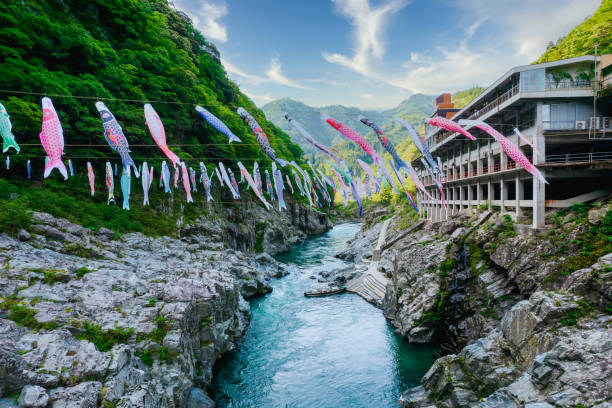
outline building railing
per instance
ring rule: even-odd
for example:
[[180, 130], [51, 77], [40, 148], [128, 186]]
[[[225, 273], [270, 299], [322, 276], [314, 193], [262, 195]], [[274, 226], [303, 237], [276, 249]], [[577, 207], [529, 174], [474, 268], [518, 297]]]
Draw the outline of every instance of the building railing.
[[582, 80], [562, 80], [558, 82], [554, 81], [545, 81], [545, 90], [549, 91], [552, 90], [557, 90], [582, 89], [594, 89], [596, 81], [592, 80]]
[[519, 85], [512, 86], [513, 87], [479, 110], [471, 114], [467, 119], [475, 120], [494, 109], [498, 108], [500, 105], [513, 97], [519, 93]]
[[547, 155], [545, 162], [553, 164], [556, 163], [565, 163], [588, 162], [612, 161], [612, 152], [596, 152], [594, 153], [579, 153], [567, 154]]

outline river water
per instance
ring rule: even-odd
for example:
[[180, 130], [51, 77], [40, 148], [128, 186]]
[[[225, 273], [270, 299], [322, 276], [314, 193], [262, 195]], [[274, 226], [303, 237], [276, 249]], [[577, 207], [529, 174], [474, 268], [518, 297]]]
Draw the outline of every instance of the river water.
[[403, 341], [386, 321], [381, 311], [357, 296], [348, 293], [321, 298], [305, 298], [303, 292], [318, 284], [309, 276], [346, 265], [344, 261], [333, 257], [359, 229], [360, 224], [343, 224], [335, 227], [329, 232], [309, 240], [276, 259], [297, 266], [289, 276], [272, 281], [273, 293], [251, 301], [251, 322], [245, 338], [239, 343], [236, 350], [224, 356], [215, 366], [214, 379], [210, 391], [218, 407], [296, 408], [397, 407], [397, 400], [402, 391], [411, 386], [415, 386], [433, 362], [434, 347], [411, 345]]

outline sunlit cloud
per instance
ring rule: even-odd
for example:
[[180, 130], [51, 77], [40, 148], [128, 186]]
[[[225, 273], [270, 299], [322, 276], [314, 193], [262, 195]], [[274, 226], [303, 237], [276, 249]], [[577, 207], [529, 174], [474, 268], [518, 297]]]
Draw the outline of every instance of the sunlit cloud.
[[174, 0], [173, 3], [176, 8], [187, 13], [193, 21], [196, 28], [208, 39], [224, 43], [228, 41], [227, 28], [218, 20], [228, 14], [228, 9], [226, 3], [214, 3], [207, 0], [201, 0], [197, 1], [189, 0]]

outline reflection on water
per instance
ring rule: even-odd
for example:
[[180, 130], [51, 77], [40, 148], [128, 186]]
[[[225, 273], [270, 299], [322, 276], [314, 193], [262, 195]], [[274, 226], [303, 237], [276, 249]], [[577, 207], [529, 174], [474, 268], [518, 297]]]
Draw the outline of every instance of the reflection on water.
[[286, 277], [271, 282], [274, 289], [272, 293], [251, 302], [252, 317], [250, 326], [244, 339], [240, 342], [236, 351], [229, 353], [216, 365], [211, 393], [219, 407], [326, 407], [396, 407], [399, 394], [407, 388], [418, 384], [421, 377], [432, 364], [435, 347], [409, 345], [396, 335], [379, 310], [356, 295], [344, 294], [321, 298], [305, 298], [302, 293], [317, 283], [308, 277], [321, 271], [346, 266], [345, 262], [333, 257], [359, 229], [359, 224], [343, 224], [324, 234], [295, 247], [288, 253], [277, 257], [280, 261], [297, 265], [296, 271]]

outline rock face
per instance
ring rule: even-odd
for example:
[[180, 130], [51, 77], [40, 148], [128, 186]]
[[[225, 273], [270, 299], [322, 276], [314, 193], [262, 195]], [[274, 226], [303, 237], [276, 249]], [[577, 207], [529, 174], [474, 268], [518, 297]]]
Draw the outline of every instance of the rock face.
[[[390, 278], [382, 307], [385, 315], [408, 342], [433, 342], [441, 345], [441, 355], [421, 381], [421, 385], [406, 391], [400, 399], [402, 407], [498, 407], [607, 406], [612, 390], [612, 355], [610, 306], [612, 302], [612, 265], [611, 241], [610, 205], [605, 203], [585, 212], [563, 212], [548, 215], [556, 228], [545, 235], [518, 235], [510, 218], [497, 213], [463, 211], [447, 222], [417, 224], [413, 219], [414, 229], [408, 231], [406, 220], [396, 216], [391, 224], [378, 268]], [[361, 257], [374, 243], [381, 224], [374, 222], [366, 226], [343, 257]], [[592, 266], [577, 270], [577, 265]]]
[[[117, 239], [112, 231], [102, 229], [96, 232], [43, 213], [35, 213], [31, 236], [27, 241], [0, 234], [0, 396], [20, 393], [20, 406], [47, 406], [51, 400], [54, 407], [88, 407], [92, 406], [153, 407], [214, 406], [203, 391], [211, 381], [213, 363], [224, 353], [234, 348], [248, 326], [250, 311], [246, 298], [271, 291], [268, 280], [288, 273], [287, 269], [264, 252], [256, 256], [231, 249], [222, 241], [215, 241], [223, 232], [223, 225], [217, 222], [182, 227], [181, 238], [151, 238], [138, 233], [126, 234]], [[325, 230], [329, 225], [309, 211], [295, 209], [296, 225], [308, 225], [313, 233]], [[283, 236], [291, 238], [291, 230], [286, 230]]]

